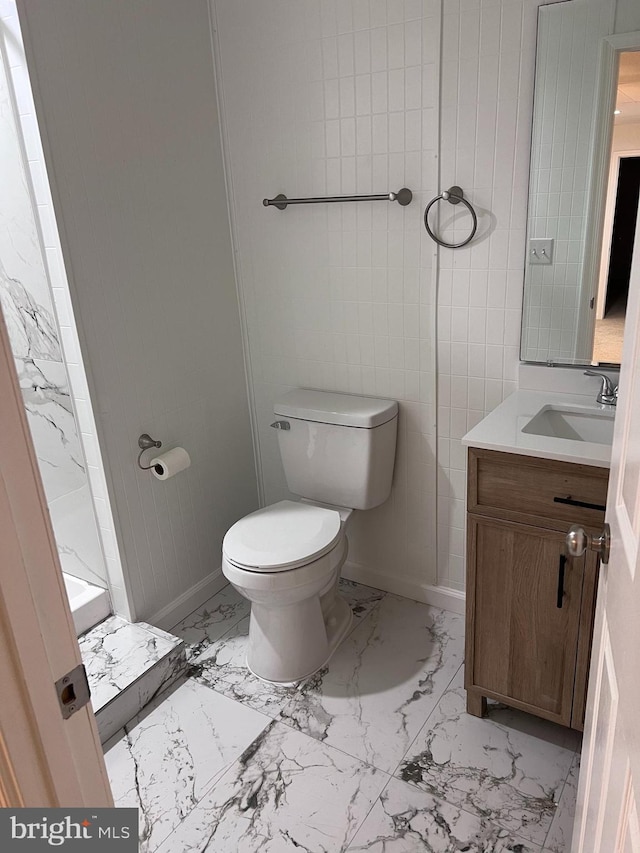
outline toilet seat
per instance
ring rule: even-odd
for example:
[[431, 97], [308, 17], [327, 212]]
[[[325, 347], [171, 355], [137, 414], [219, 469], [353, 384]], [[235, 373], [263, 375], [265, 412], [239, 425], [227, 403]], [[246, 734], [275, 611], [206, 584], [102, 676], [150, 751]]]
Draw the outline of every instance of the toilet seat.
[[318, 559], [333, 549], [342, 536], [342, 522], [340, 513], [336, 510], [307, 503], [290, 501], [281, 501], [244, 517], [230, 528], [223, 540], [223, 555], [228, 562], [239, 568], [254, 572], [282, 572], [303, 566]]

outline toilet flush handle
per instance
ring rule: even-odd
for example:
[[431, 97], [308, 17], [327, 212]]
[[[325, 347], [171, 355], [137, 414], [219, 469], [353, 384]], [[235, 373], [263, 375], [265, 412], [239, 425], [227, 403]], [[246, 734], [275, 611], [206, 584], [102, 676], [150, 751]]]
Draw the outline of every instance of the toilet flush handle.
[[290, 423], [287, 421], [280, 420], [282, 421], [277, 421], [273, 422], [270, 426], [275, 429], [282, 430], [290, 430]]

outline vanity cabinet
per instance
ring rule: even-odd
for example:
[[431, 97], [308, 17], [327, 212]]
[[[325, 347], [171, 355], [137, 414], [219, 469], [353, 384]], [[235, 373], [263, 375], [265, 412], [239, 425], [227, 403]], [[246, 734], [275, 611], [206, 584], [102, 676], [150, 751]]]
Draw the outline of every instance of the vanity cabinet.
[[591, 552], [574, 559], [565, 556], [565, 536], [569, 526], [576, 522], [595, 534], [602, 529], [608, 481], [608, 469], [471, 448], [468, 461], [466, 641], [465, 683], [469, 714], [483, 715], [487, 697], [579, 730], [583, 725], [599, 559]]

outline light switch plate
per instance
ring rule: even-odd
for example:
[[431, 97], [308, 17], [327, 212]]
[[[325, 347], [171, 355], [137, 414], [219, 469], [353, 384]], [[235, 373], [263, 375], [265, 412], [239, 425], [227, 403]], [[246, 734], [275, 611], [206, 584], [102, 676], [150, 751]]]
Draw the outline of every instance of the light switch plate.
[[541, 264], [548, 265], [552, 263], [553, 259], [553, 254], [554, 240], [551, 238], [536, 238], [529, 240], [528, 249], [528, 259], [530, 264]]

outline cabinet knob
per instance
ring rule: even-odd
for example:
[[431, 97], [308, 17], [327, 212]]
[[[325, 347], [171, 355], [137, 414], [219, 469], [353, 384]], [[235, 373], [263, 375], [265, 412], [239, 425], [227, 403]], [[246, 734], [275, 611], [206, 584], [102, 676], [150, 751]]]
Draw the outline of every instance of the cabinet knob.
[[566, 543], [567, 553], [572, 557], [579, 557], [583, 555], [587, 549], [591, 550], [599, 554], [602, 563], [607, 564], [609, 560], [610, 546], [610, 528], [609, 524], [605, 523], [602, 533], [598, 536], [592, 536], [586, 532], [581, 525], [572, 525], [569, 530], [566, 536]]

